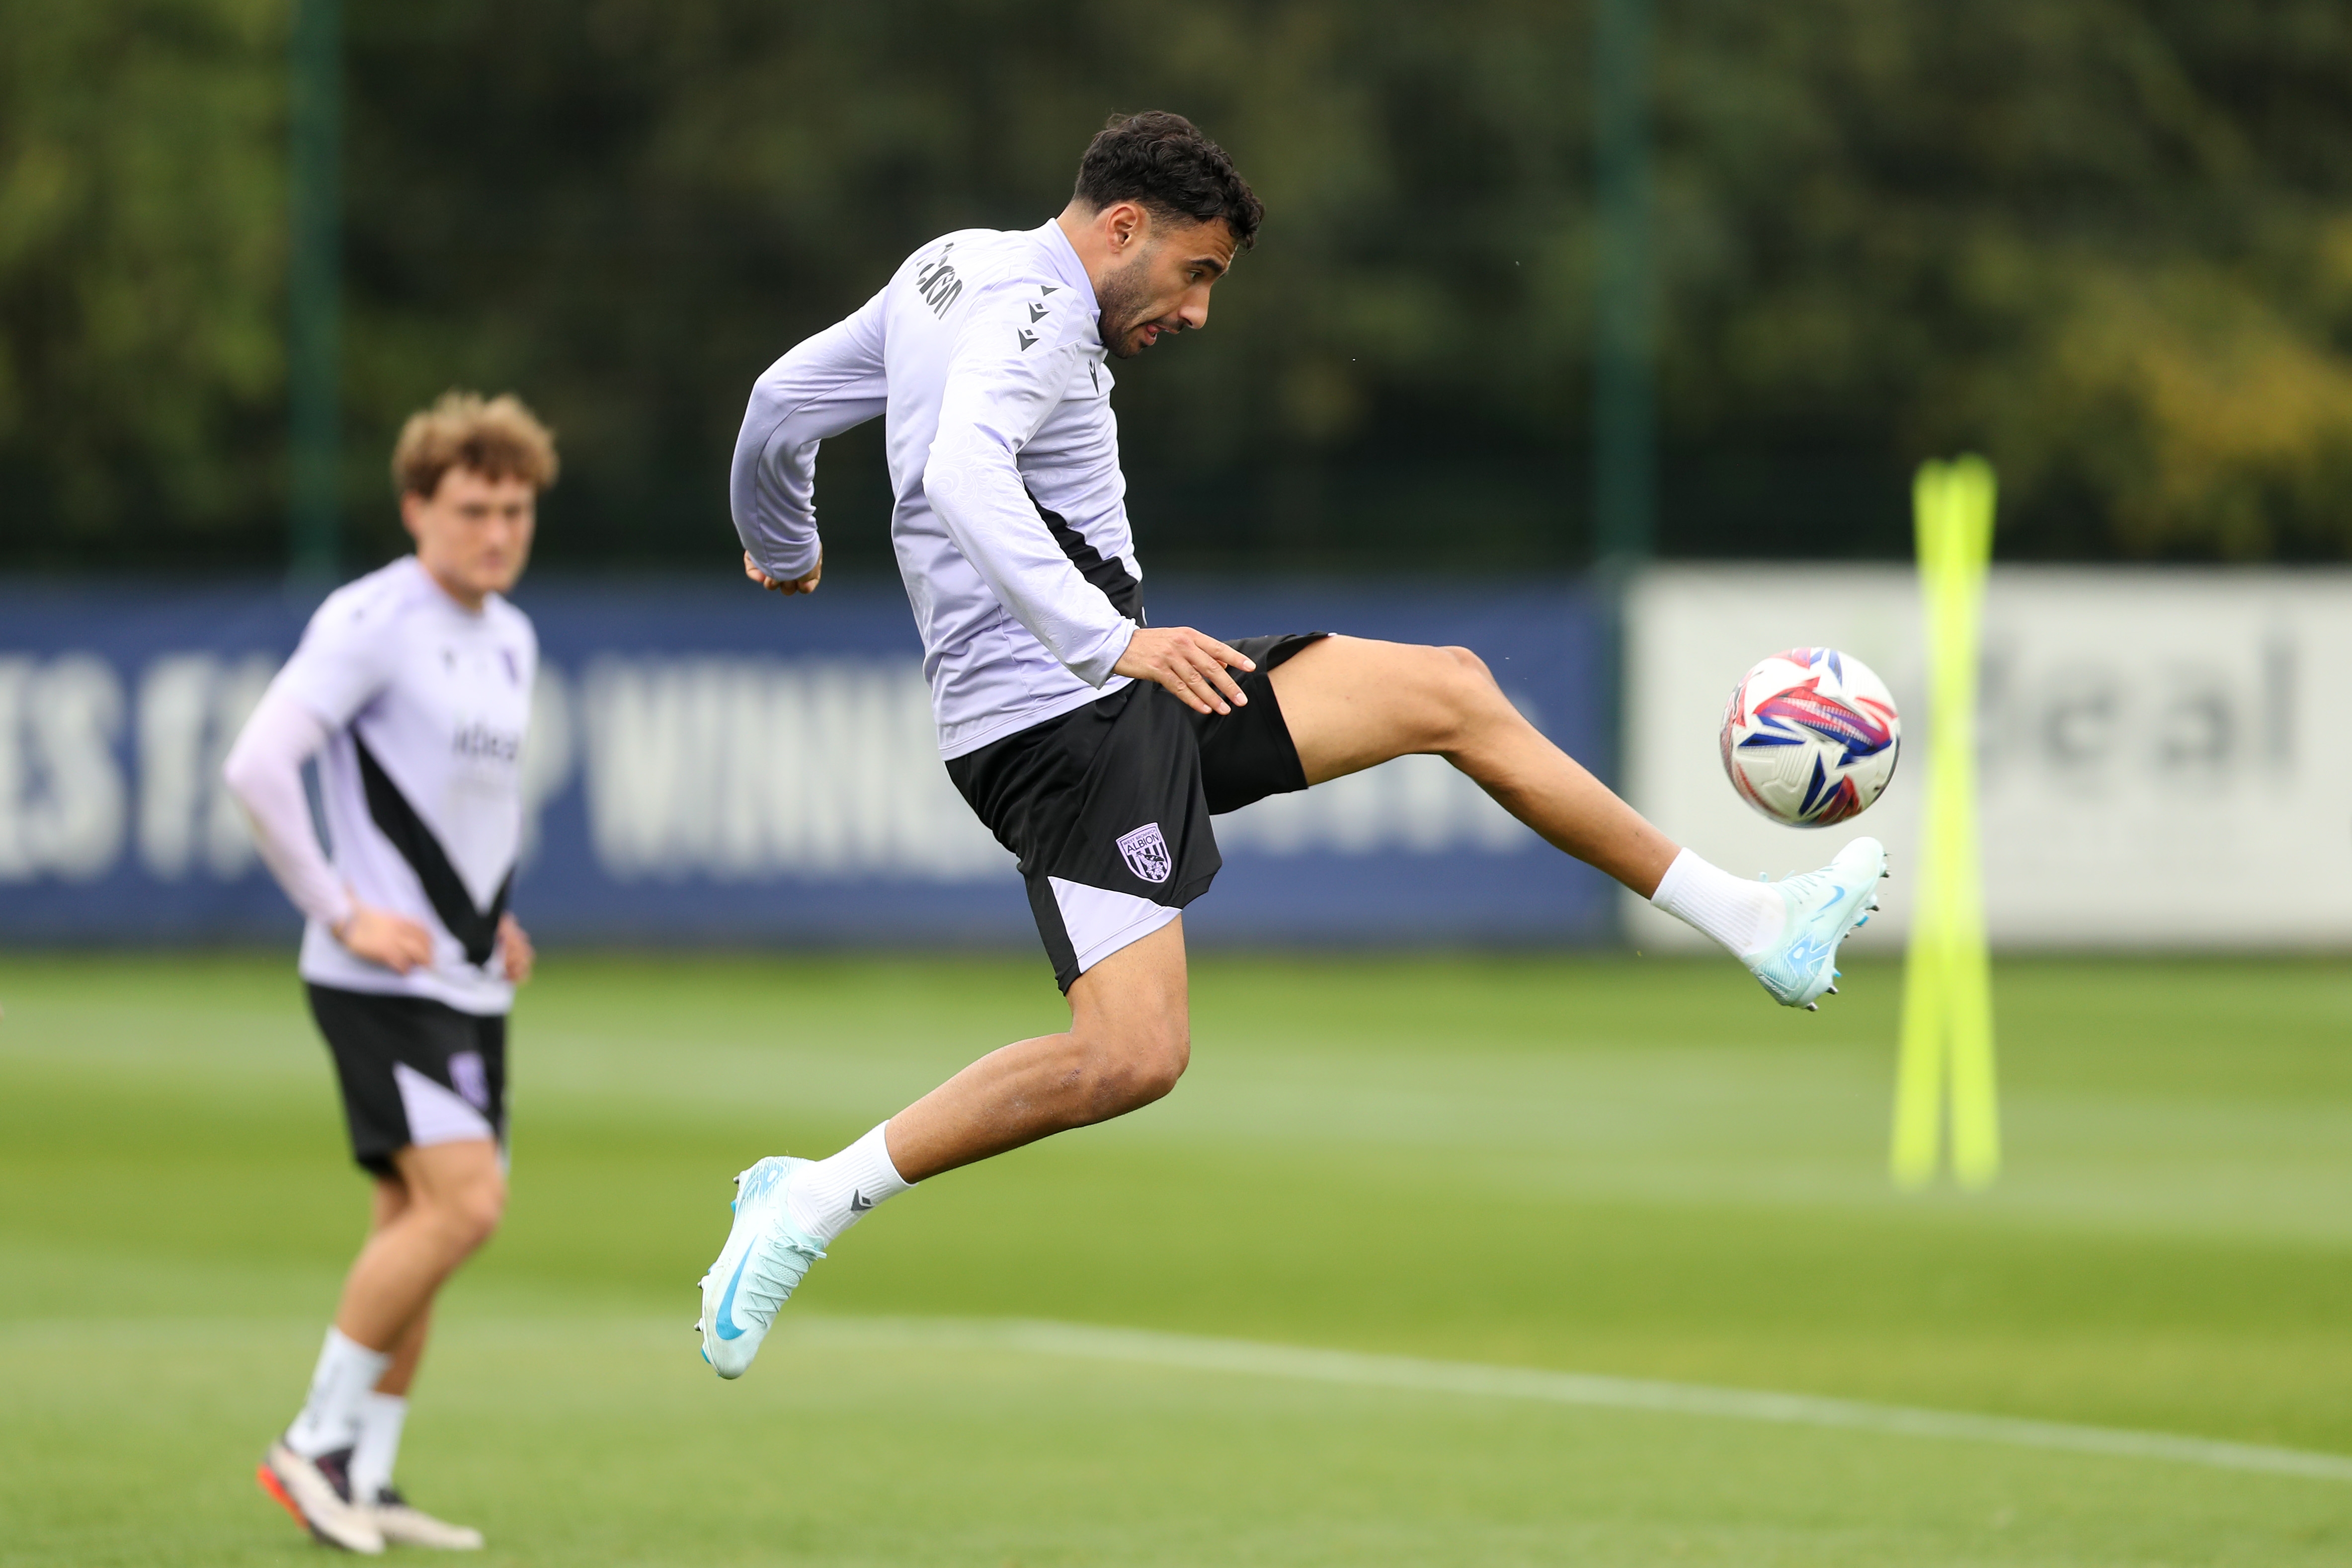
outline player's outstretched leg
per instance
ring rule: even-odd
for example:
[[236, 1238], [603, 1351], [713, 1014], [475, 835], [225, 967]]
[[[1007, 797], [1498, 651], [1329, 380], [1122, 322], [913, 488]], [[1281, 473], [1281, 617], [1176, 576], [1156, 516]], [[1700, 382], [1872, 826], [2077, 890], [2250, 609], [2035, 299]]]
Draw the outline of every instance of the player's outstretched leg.
[[819, 1162], [771, 1155], [739, 1176], [734, 1221], [725, 1246], [700, 1283], [702, 1354], [722, 1378], [738, 1378], [747, 1370], [782, 1306], [830, 1243], [879, 1203], [923, 1179], [1072, 1128], [1110, 1119], [1158, 1100], [1171, 1091], [1189, 1062], [1189, 1019], [1181, 920], [1174, 920], [1093, 964], [1069, 988], [1070, 1030], [1018, 1042], [993, 1051], [836, 1155]]
[[1513, 709], [1482, 661], [1467, 649], [1402, 644], [1334, 636], [1307, 646], [1271, 671], [1270, 680], [1310, 786], [1411, 753], [1443, 755], [1551, 844], [1599, 869], [1722, 944], [1785, 1006], [1810, 1008], [1833, 987], [1838, 946], [1875, 907], [1875, 884], [1885, 870], [1885, 849], [1873, 838], [1857, 839], [1842, 849], [1829, 867], [1777, 883], [1748, 882], [1724, 872], [1669, 840]]

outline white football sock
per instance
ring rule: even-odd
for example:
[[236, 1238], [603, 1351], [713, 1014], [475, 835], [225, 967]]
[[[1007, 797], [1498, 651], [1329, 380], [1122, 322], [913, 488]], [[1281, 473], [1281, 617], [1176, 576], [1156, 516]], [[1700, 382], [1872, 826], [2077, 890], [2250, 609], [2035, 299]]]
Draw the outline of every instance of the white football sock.
[[309, 1459], [352, 1446], [357, 1435], [361, 1403], [391, 1364], [390, 1354], [371, 1350], [331, 1326], [320, 1354], [306, 1404], [286, 1433], [285, 1443], [296, 1453]]
[[890, 1160], [885, 1138], [886, 1122], [831, 1157], [812, 1164], [795, 1172], [786, 1196], [786, 1207], [794, 1224], [822, 1244], [828, 1244], [880, 1202], [909, 1188]]
[[372, 1504], [391, 1483], [409, 1401], [404, 1396], [370, 1391], [360, 1403], [357, 1438], [348, 1469], [353, 1501]]
[[1769, 883], [1743, 880], [1710, 864], [1687, 848], [1679, 852], [1651, 898], [1654, 905], [1679, 918], [1745, 959], [1769, 948], [1782, 935], [1788, 919], [1783, 895]]

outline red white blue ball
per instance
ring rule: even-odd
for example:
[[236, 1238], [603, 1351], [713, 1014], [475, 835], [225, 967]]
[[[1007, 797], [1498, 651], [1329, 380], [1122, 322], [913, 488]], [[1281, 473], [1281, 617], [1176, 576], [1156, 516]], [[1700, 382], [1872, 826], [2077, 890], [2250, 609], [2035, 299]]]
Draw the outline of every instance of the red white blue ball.
[[1834, 649], [1801, 647], [1776, 653], [1756, 664], [1740, 682], [1727, 707], [1721, 732], [1722, 762], [1735, 789], [1758, 811], [1785, 825], [1823, 827], [1855, 817], [1877, 800], [1894, 774], [1900, 747], [1900, 719], [1886, 685], [1861, 662]]

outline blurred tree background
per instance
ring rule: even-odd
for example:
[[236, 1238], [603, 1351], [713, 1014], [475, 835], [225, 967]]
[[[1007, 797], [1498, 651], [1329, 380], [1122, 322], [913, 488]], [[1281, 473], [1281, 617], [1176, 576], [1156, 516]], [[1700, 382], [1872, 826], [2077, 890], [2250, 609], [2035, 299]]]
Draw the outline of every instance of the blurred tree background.
[[[923, 239], [959, 225], [1031, 226], [1059, 210], [1084, 141], [1112, 110], [1178, 108], [1225, 143], [1269, 204], [1259, 246], [1218, 290], [1213, 328], [1124, 368], [1119, 398], [1134, 514], [1152, 566], [1436, 571], [1566, 569], [1587, 559], [1591, 314], [1591, 7], [1513, 0], [1205, 0], [1174, 10], [1129, 0], [908, 0], [893, 5], [792, 6], [763, 0], [346, 0], [345, 490], [351, 560], [381, 559], [397, 538], [383, 460], [404, 413], [452, 383], [520, 391], [561, 429], [567, 475], [548, 503], [544, 561], [727, 570], [725, 463], [750, 380], [794, 340], [856, 307]], [[2340, 1], [1929, 0], [1659, 0], [1657, 94], [1661, 549], [1667, 555], [1904, 556], [1908, 471], [1925, 455], [1983, 449], [2004, 477], [2002, 552], [2012, 559], [2336, 559], [2352, 554], [2352, 16]], [[284, 560], [287, 0], [31, 0], [0, 19], [0, 562], [21, 568], [252, 570]], [[819, 496], [835, 562], [877, 564], [887, 552], [878, 432], [829, 445]]]

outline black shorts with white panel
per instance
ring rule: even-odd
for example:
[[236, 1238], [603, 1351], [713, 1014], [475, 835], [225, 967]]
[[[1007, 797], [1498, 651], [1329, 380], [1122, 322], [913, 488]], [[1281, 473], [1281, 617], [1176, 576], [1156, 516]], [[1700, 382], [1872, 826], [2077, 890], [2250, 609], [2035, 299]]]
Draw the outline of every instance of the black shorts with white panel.
[[1222, 862], [1209, 819], [1276, 793], [1304, 789], [1307, 781], [1269, 679], [1272, 670], [1326, 632], [1244, 638], [1231, 644], [1257, 666], [1234, 677], [1249, 702], [1225, 715], [1198, 714], [1156, 683], [1135, 682], [1096, 701], [947, 762], [949, 775], [982, 821], [1018, 860], [1036, 921], [1063, 991], [1100, 959], [1163, 926], [1209, 887]]
[[379, 1176], [395, 1174], [392, 1156], [400, 1149], [484, 1138], [506, 1146], [506, 1016], [469, 1014], [421, 996], [357, 992], [311, 984], [307, 987], [311, 1010], [336, 1065], [354, 1160]]

